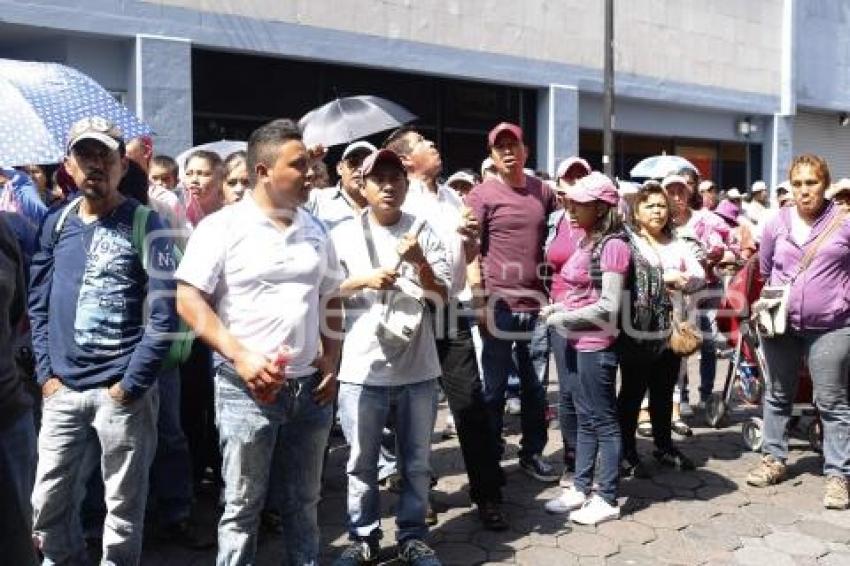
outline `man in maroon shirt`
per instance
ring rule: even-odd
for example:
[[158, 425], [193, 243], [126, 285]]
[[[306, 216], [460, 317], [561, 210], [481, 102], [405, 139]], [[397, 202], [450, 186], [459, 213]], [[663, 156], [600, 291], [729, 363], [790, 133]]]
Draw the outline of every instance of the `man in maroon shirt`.
[[547, 376], [549, 348], [545, 325], [538, 320], [539, 309], [548, 302], [542, 276], [546, 270], [543, 248], [547, 232], [546, 219], [556, 209], [556, 199], [552, 190], [538, 179], [524, 175], [523, 171], [528, 153], [520, 126], [501, 122], [488, 135], [489, 152], [499, 174], [472, 189], [466, 200], [481, 225], [481, 255], [470, 267], [470, 282], [474, 289], [476, 313], [483, 342], [482, 361], [486, 403], [496, 431], [501, 435], [506, 386], [514, 355], [521, 384], [521, 417], [522, 437], [519, 455], [522, 469], [540, 481], [557, 481], [560, 475], [541, 456], [547, 439], [545, 382]]

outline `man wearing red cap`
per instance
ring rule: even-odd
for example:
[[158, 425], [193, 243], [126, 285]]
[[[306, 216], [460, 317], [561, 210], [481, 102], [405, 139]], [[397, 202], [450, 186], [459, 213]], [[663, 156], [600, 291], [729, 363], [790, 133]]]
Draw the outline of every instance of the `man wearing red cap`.
[[522, 439], [519, 455], [521, 468], [539, 481], [556, 481], [560, 476], [541, 456], [547, 437], [545, 413], [546, 404], [545, 387], [549, 352], [546, 326], [538, 318], [540, 307], [549, 303], [541, 275], [547, 216], [556, 209], [555, 195], [547, 185], [523, 172], [528, 155], [521, 128], [515, 124], [501, 123], [492, 129], [488, 136], [490, 155], [499, 174], [474, 188], [466, 200], [481, 225], [481, 258], [470, 266], [470, 281], [475, 292], [474, 302], [483, 338], [482, 364], [485, 387], [485, 401], [497, 434], [501, 435], [506, 387], [514, 350], [521, 384], [522, 420]]

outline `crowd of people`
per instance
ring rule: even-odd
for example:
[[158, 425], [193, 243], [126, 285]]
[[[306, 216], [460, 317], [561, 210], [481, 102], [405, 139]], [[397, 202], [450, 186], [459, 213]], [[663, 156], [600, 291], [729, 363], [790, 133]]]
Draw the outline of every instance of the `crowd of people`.
[[[480, 170], [463, 169], [445, 178], [440, 151], [413, 125], [394, 130], [379, 148], [364, 140], [348, 144], [336, 166], [337, 184], [330, 187], [323, 147], [306, 147], [293, 120], [277, 119], [253, 131], [245, 150], [226, 156], [198, 149], [182, 163], [155, 152], [150, 138], [123, 139], [119, 129], [99, 116], [75, 122], [67, 137], [67, 155], [59, 166], [26, 165], [1, 171], [0, 219], [0, 547], [10, 564], [87, 564], [87, 541], [99, 540], [103, 564], [139, 564], [146, 518], [164, 540], [196, 548], [216, 546], [219, 566], [255, 564], [260, 524], [282, 537], [285, 564], [316, 565], [321, 551], [317, 511], [329, 435], [336, 421], [349, 447], [346, 475], [349, 545], [334, 561], [339, 566], [376, 563], [381, 543], [381, 484], [390, 479], [400, 495], [395, 509], [398, 558], [407, 565], [430, 566], [441, 562], [428, 543], [433, 475], [429, 458], [439, 395], [444, 393], [451, 415], [444, 434], [457, 435], [469, 483], [469, 495], [484, 529], [499, 531], [511, 526], [502, 506], [505, 411], [520, 412], [519, 468], [535, 481], [561, 485], [561, 492], [544, 509], [577, 524], [594, 525], [621, 517], [620, 481], [650, 476], [657, 465], [686, 473], [697, 466], [672, 439], [692, 434], [686, 418], [706, 403], [714, 390], [718, 356], [726, 346], [716, 322], [726, 274], [755, 261], [769, 289], [781, 289], [782, 303], [773, 332], [761, 335], [769, 378], [764, 395], [764, 456], [746, 482], [761, 488], [785, 480], [788, 424], [803, 361], [807, 366], [823, 431], [824, 506], [846, 510], [850, 472], [850, 179], [833, 183], [825, 160], [810, 154], [793, 158], [787, 180], [770, 191], [764, 182], [724, 191], [689, 166], [639, 183], [615, 182], [577, 155], [561, 161], [553, 178], [525, 169], [529, 150], [520, 126], [500, 122], [489, 133]], [[550, 358], [558, 378], [557, 418], [562, 438], [561, 462], [544, 458], [551, 414], [546, 397]], [[193, 499], [203, 489], [212, 490], [221, 510], [216, 540], [191, 522]], [[699, 354], [698, 402], [690, 406], [687, 357]], [[655, 467], [638, 453], [637, 434], [653, 438]]]

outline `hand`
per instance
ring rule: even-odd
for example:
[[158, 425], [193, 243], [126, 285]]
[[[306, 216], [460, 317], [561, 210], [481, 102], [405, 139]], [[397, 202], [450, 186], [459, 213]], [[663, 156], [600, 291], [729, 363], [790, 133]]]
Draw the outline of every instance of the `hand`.
[[324, 158], [327, 153], [327, 149], [321, 144], [316, 144], [308, 148], [307, 147], [308, 158], [312, 160], [318, 160]]
[[467, 240], [477, 240], [480, 235], [480, 223], [468, 207], [463, 207], [461, 215], [461, 221], [457, 231]]
[[337, 389], [336, 373], [337, 373], [338, 360], [334, 359], [327, 355], [323, 355], [316, 358], [312, 364], [319, 372], [320, 378], [320, 382], [313, 391], [313, 399], [319, 405], [323, 405], [333, 402], [335, 398]]
[[666, 285], [671, 288], [681, 290], [688, 284], [688, 277], [683, 272], [676, 270], [671, 270], [666, 272], [665, 270], [663, 278]]
[[128, 404], [131, 400], [129, 394], [121, 387], [120, 382], [118, 382], [109, 387], [108, 392], [109, 396], [117, 403], [120, 405], [124, 405]]
[[555, 303], [542, 307], [539, 313], [540, 318], [547, 326], [561, 326], [566, 317], [566, 309], [562, 303]]
[[280, 368], [264, 355], [250, 350], [242, 350], [233, 359], [234, 367], [237, 373], [243, 380], [248, 388], [258, 401], [265, 403], [273, 402], [276, 395], [283, 386], [284, 378]]
[[397, 253], [402, 259], [416, 266], [419, 266], [427, 262], [421, 247], [416, 236], [410, 232], [402, 236], [397, 247]]
[[42, 393], [43, 399], [47, 399], [58, 391], [63, 385], [57, 376], [53, 376], [48, 379], [42, 386]]
[[392, 288], [398, 276], [397, 272], [393, 270], [385, 268], [380, 268], [373, 271], [365, 280], [365, 287], [376, 290], [384, 290]]

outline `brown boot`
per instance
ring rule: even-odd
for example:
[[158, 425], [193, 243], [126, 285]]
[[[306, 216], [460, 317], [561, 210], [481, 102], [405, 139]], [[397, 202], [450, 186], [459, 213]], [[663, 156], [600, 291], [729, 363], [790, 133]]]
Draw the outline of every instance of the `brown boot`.
[[759, 466], [750, 471], [747, 477], [746, 482], [750, 485], [756, 487], [765, 487], [782, 482], [786, 476], [786, 465], [777, 460], [771, 455], [764, 455]]
[[825, 491], [823, 501], [825, 508], [830, 509], [836, 509], [840, 510], [847, 509], [850, 504], [850, 494], [848, 494], [848, 480], [844, 476], [836, 475], [831, 475], [826, 478]]

